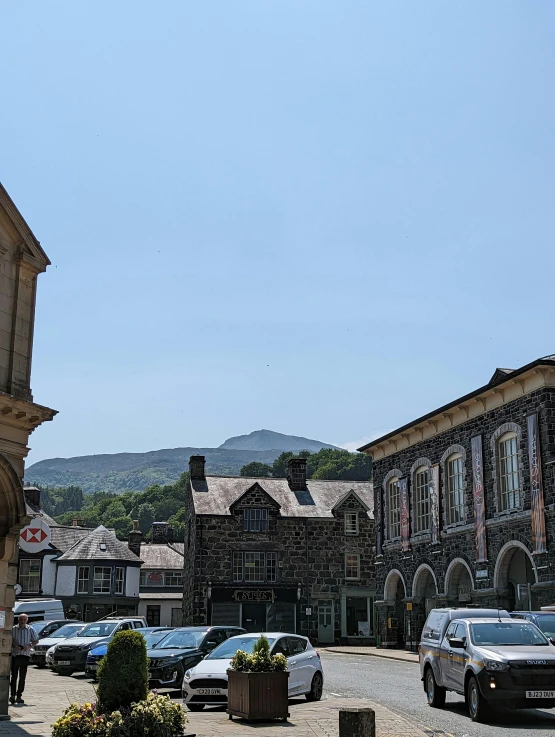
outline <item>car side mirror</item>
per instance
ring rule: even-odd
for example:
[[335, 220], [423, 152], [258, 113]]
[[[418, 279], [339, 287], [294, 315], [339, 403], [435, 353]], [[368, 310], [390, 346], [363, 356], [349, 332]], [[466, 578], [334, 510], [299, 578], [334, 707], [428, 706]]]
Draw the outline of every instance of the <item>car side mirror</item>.
[[465, 648], [466, 644], [466, 640], [461, 638], [449, 638], [449, 643], [451, 647], [461, 649]]
[[218, 643], [213, 641], [209, 641], [205, 644], [205, 648], [208, 650], [214, 650]]

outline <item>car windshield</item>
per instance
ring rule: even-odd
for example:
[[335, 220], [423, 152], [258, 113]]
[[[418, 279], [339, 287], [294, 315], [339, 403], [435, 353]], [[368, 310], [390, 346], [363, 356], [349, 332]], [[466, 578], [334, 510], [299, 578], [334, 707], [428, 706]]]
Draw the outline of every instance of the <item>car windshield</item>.
[[537, 620], [538, 622], [538, 626], [547, 637], [551, 638], [555, 638], [555, 614], [551, 615], [539, 616]]
[[[207, 657], [206, 659], [231, 659], [239, 649], [249, 654], [253, 653], [254, 647], [259, 638], [258, 636], [254, 637], [250, 636], [240, 636], [231, 638], [224, 642], [213, 650]], [[267, 638], [271, 647], [275, 641], [275, 638]]]
[[44, 621], [39, 621], [35, 622], [31, 622], [29, 623], [34, 629], [38, 636], [45, 628], [46, 628], [49, 623], [50, 622]]
[[166, 636], [156, 645], [156, 649], [190, 648], [195, 648], [199, 646], [206, 633], [204, 631], [188, 632], [182, 632], [176, 631]]
[[76, 635], [85, 625], [82, 623], [78, 624], [71, 624], [65, 625], [56, 630], [51, 636], [57, 638], [64, 638]]
[[509, 622], [496, 622], [476, 624], [470, 624], [473, 642], [478, 645], [513, 646], [524, 645], [537, 646], [548, 645], [549, 643], [535, 625], [527, 622]]
[[117, 623], [113, 622], [95, 622], [87, 625], [79, 635], [81, 637], [102, 637], [109, 636], [117, 626]]
[[160, 632], [154, 632], [148, 633], [143, 635], [145, 639], [147, 648], [153, 648], [163, 639], [167, 636], [168, 632], [166, 631], [162, 631]]

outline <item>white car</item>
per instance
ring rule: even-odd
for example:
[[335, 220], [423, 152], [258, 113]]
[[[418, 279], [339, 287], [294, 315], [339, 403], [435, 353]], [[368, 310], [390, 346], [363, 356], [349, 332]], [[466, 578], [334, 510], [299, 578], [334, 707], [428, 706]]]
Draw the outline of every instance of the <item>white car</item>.
[[227, 672], [231, 659], [239, 649], [252, 654], [256, 642], [262, 634], [269, 640], [271, 655], [282, 654], [287, 657], [289, 674], [288, 685], [289, 697], [305, 695], [308, 701], [321, 700], [323, 688], [323, 672], [319, 654], [306, 637], [279, 632], [271, 633], [248, 633], [232, 637], [218, 646], [203, 660], [185, 673], [182, 688], [183, 701], [190, 711], [200, 711], [207, 705], [227, 705]]
[[46, 660], [47, 652], [55, 645], [65, 639], [75, 636], [86, 626], [85, 622], [67, 623], [53, 632], [50, 636], [40, 638], [38, 643], [31, 651], [30, 665], [37, 665], [40, 669], [50, 664]]

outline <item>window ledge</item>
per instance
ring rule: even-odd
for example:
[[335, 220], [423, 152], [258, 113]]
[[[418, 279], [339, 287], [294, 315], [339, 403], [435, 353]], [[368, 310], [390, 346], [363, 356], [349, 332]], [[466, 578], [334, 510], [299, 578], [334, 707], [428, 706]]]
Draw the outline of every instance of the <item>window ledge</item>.
[[445, 526], [444, 530], [442, 531], [446, 534], [450, 534], [459, 533], [465, 531], [469, 531], [474, 529], [474, 524], [467, 521], [462, 522], [454, 523]]
[[416, 544], [430, 542], [432, 538], [430, 533], [431, 532], [427, 531], [422, 533], [417, 533], [410, 538], [410, 542]]

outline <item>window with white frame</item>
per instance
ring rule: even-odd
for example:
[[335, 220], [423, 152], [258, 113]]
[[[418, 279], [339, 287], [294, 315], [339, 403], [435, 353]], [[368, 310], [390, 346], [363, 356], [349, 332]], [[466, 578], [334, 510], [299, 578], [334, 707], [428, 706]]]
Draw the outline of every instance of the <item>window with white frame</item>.
[[22, 593], [38, 593], [40, 589], [40, 581], [41, 563], [40, 559], [21, 559], [19, 563], [19, 582], [22, 588]]
[[111, 594], [111, 575], [112, 569], [109, 567], [94, 567], [93, 588], [93, 594]]
[[78, 566], [77, 589], [77, 593], [85, 594], [89, 594], [89, 581], [90, 571], [89, 566]]
[[277, 574], [278, 564], [277, 553], [273, 552], [245, 552], [237, 551], [233, 553], [233, 581], [258, 582], [273, 582], [277, 581]]
[[125, 571], [123, 567], [116, 567], [115, 572], [115, 581], [114, 594], [124, 594], [124, 587]]
[[463, 482], [463, 460], [461, 454], [454, 454], [449, 457], [445, 466], [448, 508], [448, 520], [451, 525], [459, 522], [463, 522], [465, 518]]
[[251, 532], [268, 532], [268, 508], [256, 508], [252, 507], [243, 509], [243, 530]]
[[165, 572], [164, 582], [165, 580], [165, 586], [183, 586], [183, 573], [175, 571]]
[[418, 533], [430, 530], [430, 509], [429, 486], [429, 469], [425, 466], [421, 466], [416, 471], [414, 475], [414, 498], [415, 520], [415, 532]]
[[345, 513], [344, 518], [344, 527], [345, 535], [359, 535], [359, 519], [357, 511], [350, 511]]
[[346, 580], [355, 580], [360, 578], [360, 554], [346, 553], [345, 556], [345, 576]]
[[517, 437], [516, 433], [510, 432], [502, 436], [498, 441], [499, 463], [499, 482], [501, 510], [505, 511], [518, 508], [520, 503], [519, 464]]
[[398, 478], [392, 478], [387, 485], [387, 499], [388, 521], [388, 535], [389, 539], [400, 538], [400, 486]]

